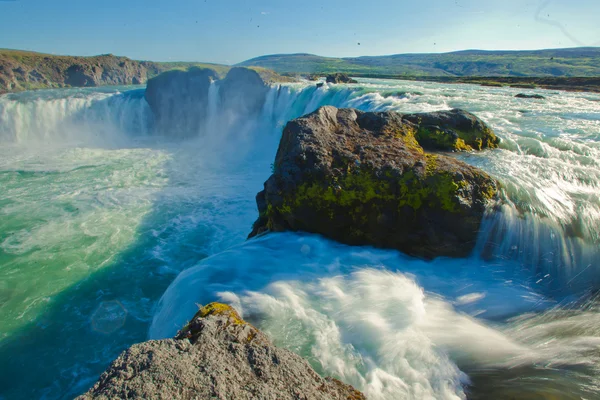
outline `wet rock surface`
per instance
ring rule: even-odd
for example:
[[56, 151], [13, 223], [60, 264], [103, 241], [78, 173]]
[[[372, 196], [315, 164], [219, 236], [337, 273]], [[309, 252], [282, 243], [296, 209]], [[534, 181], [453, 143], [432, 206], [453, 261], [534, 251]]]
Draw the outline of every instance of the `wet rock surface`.
[[530, 94], [520, 93], [514, 96], [517, 98], [530, 99], [545, 99], [545, 97], [541, 95], [537, 94]]
[[[313, 113], [289, 122], [284, 130], [274, 165], [274, 174], [265, 182], [264, 189], [257, 196], [259, 215], [250, 237], [269, 231], [304, 231], [317, 233], [350, 245], [369, 245], [397, 249], [409, 254], [426, 258], [441, 256], [465, 256], [473, 249], [483, 214], [497, 194], [497, 182], [484, 172], [452, 157], [438, 153], [428, 153], [423, 149], [434, 147], [418, 133], [426, 128], [437, 126], [443, 135], [450, 135], [455, 142], [466, 132], [473, 137], [478, 148], [497, 146], [498, 140], [490, 129], [473, 115], [461, 110], [424, 114], [403, 115], [395, 112], [366, 112], [325, 106]], [[422, 146], [419, 140], [425, 141], [427, 146]]]
[[234, 114], [239, 118], [248, 118], [259, 113], [265, 102], [268, 90], [268, 87], [261, 76], [256, 71], [245, 68], [232, 68], [228, 73], [225, 79], [219, 83], [219, 95], [223, 112]]

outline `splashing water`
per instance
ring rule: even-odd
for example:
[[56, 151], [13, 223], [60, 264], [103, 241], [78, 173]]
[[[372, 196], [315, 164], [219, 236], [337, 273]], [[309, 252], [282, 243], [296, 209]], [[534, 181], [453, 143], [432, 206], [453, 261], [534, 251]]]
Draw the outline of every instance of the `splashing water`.
[[[264, 236], [206, 259], [197, 266], [181, 273], [164, 295], [150, 330], [150, 338], [171, 337], [197, 308], [197, 303], [204, 304], [215, 299], [231, 303], [246, 318], [261, 327], [275, 339], [275, 343], [307, 357], [319, 372], [337, 376], [363, 390], [369, 399], [424, 398], [454, 399], [478, 396], [491, 391], [489, 386], [478, 383], [487, 374], [508, 387], [492, 391], [494, 398], [509, 398], [510, 391], [538, 394], [562, 388], [564, 396], [569, 393], [594, 394], [583, 383], [598, 386], [599, 337], [599, 317], [593, 309], [561, 310], [553, 300], [546, 298], [527, 285], [528, 276], [511, 268], [510, 261], [500, 265], [483, 265], [478, 258], [456, 260], [442, 259], [426, 262], [388, 251], [351, 247], [330, 242], [317, 236], [285, 233]], [[509, 373], [514, 368], [530, 371], [521, 378], [531, 379], [516, 388], [509, 386]], [[557, 373], [560, 369], [571, 373], [570, 380]], [[553, 384], [545, 381], [548, 375], [555, 375]], [[471, 382], [476, 385], [466, 390], [464, 385]]]
[[[230, 302], [278, 343], [306, 357], [319, 372], [336, 376], [364, 391], [369, 398], [596, 398], [600, 392], [600, 321], [597, 303], [572, 303], [587, 289], [599, 286], [600, 196], [600, 95], [543, 91], [546, 101], [516, 99], [514, 89], [382, 80], [364, 80], [352, 86], [294, 84], [271, 87], [261, 114], [233, 130], [220, 119], [217, 87], [210, 86], [207, 122], [194, 138], [179, 142], [154, 132], [153, 119], [141, 89], [119, 88], [52, 90], [0, 96], [0, 366], [0, 395], [4, 398], [70, 398], [86, 390], [123, 348], [148, 337], [170, 337], [195, 311], [197, 303], [219, 300]], [[283, 233], [243, 242], [257, 213], [254, 198], [268, 176], [284, 123], [325, 104], [378, 111], [422, 112], [461, 107], [478, 115], [492, 126], [502, 139], [501, 149], [456, 156], [487, 171], [501, 181], [507, 204], [484, 221], [476, 250], [469, 259], [424, 262], [390, 251], [343, 246], [313, 235]]]

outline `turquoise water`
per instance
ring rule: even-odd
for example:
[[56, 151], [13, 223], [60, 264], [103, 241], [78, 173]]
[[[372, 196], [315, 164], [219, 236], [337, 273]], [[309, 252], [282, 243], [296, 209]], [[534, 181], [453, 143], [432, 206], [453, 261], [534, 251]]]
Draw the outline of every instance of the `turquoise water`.
[[[543, 91], [546, 101], [514, 99], [515, 89], [364, 79], [360, 84], [346, 87], [299, 84], [272, 88], [262, 114], [233, 130], [215, 114], [210, 125], [186, 142], [153, 132], [151, 115], [140, 88], [117, 88], [39, 91], [0, 96], [0, 389], [1, 398], [70, 398], [86, 390], [119, 352], [136, 341], [173, 335], [200, 303], [219, 299], [234, 304], [243, 314], [272, 336], [275, 342], [307, 357], [318, 371], [339, 377], [363, 390], [371, 398], [512, 398], [527, 394], [534, 398], [592, 398], [600, 396], [600, 319], [597, 304], [585, 297], [588, 289], [600, 285], [600, 95]], [[269, 174], [284, 122], [326, 104], [355, 107], [365, 110], [430, 111], [459, 107], [472, 111], [492, 125], [503, 141], [500, 150], [458, 156], [467, 162], [485, 169], [503, 182], [507, 206], [484, 222], [477, 248], [469, 259], [422, 262], [391, 251], [346, 247], [313, 235], [279, 234], [244, 242], [257, 213], [254, 198]]]

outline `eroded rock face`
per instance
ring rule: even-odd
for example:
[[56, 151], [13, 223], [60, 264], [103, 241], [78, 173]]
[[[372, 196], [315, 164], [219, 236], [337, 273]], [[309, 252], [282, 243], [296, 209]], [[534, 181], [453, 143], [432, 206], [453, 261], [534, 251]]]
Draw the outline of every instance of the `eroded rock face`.
[[365, 396], [350, 386], [331, 378], [321, 378], [304, 359], [289, 351], [273, 346], [267, 336], [241, 319], [234, 309], [224, 304], [212, 303], [200, 309], [189, 324], [173, 339], [147, 342], [135, 345], [120, 355], [92, 388], [78, 399], [208, 399], [212, 398], [229, 399], [308, 399], [364, 400]]
[[[273, 174], [264, 185], [264, 190], [257, 195], [259, 214], [250, 237], [268, 231], [304, 231], [318, 233], [338, 241], [353, 245], [370, 245], [398, 249], [409, 254], [427, 258], [439, 256], [465, 256], [472, 250], [485, 209], [496, 196], [497, 186], [496, 181], [482, 171], [448, 156], [425, 152], [418, 140], [420, 130], [433, 125], [460, 135], [468, 127], [479, 126], [480, 121], [470, 114], [457, 110], [428, 114], [403, 115], [393, 112], [367, 113], [352, 109], [342, 109], [326, 106], [313, 113], [289, 122], [284, 130], [275, 161]], [[488, 127], [482, 123], [480, 135], [475, 142], [489, 145], [498, 141]]]
[[[4, 54], [0, 53], [0, 92], [24, 90], [54, 87], [91, 87], [105, 85], [122, 85], [141, 84], [146, 82], [148, 70], [144, 63], [108, 54], [90, 57], [51, 56], [36, 53], [13, 51], [9, 51]], [[15, 53], [17, 58], [10, 54]]]
[[99, 81], [99, 72], [95, 67], [87, 68], [82, 65], [73, 65], [66, 70], [65, 84], [75, 87], [92, 87], [97, 86], [97, 82]]

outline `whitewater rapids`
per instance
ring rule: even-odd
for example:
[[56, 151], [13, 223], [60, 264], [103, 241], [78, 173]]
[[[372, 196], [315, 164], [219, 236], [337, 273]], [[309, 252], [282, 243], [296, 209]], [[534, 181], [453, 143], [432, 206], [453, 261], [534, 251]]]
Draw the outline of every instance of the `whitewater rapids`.
[[[71, 89], [30, 92], [0, 96], [0, 248], [0, 398], [69, 398], [86, 390], [119, 352], [136, 341], [172, 336], [194, 313], [198, 304], [219, 300], [232, 304], [278, 344], [306, 357], [317, 371], [337, 377], [363, 391], [371, 399], [597, 398], [600, 394], [600, 312], [590, 290], [600, 285], [600, 95], [539, 90], [548, 100], [515, 99], [516, 89], [383, 80], [364, 80], [352, 86], [297, 84], [271, 87], [261, 114], [241, 127], [234, 117], [220, 115], [217, 88], [211, 88], [207, 123], [195, 137], [182, 141], [154, 131], [152, 115], [140, 88]], [[476, 249], [469, 258], [422, 261], [391, 251], [341, 245], [315, 235], [284, 233], [244, 241], [257, 214], [254, 197], [268, 177], [284, 123], [323, 105], [358, 108], [367, 111], [430, 112], [458, 107], [471, 111], [491, 125], [502, 140], [501, 149], [456, 156], [500, 179], [507, 204], [484, 221]]]

